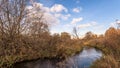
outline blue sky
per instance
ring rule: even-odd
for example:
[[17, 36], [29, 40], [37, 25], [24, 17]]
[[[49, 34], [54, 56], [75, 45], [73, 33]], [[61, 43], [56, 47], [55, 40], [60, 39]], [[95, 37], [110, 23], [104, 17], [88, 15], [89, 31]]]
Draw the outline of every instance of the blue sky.
[[[43, 5], [43, 7], [44, 7], [48, 8], [51, 12], [49, 13], [53, 14], [54, 18], [56, 18], [56, 19], [58, 23], [54, 25], [51, 25], [50, 30], [53, 33], [58, 33], [66, 31], [67, 32], [72, 33], [72, 29], [75, 25], [79, 31], [79, 34], [82, 35], [89, 31], [93, 31], [91, 32], [98, 34], [102, 34], [111, 26], [115, 26], [115, 21], [116, 19], [120, 19], [120, 0], [38, 0], [37, 2]], [[51, 16], [47, 17], [47, 19], [52, 17], [49, 17]], [[55, 21], [51, 22], [53, 23], [57, 22]]]

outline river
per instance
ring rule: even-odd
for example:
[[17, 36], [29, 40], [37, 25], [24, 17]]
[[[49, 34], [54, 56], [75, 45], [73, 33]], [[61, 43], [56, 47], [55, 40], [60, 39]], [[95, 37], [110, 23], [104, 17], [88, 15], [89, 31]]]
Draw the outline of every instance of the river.
[[102, 57], [102, 52], [101, 51], [94, 48], [85, 48], [78, 54], [70, 57], [65, 60], [57, 61], [59, 60], [53, 59], [41, 59], [33, 61], [19, 63], [15, 64], [14, 68], [89, 68], [92, 63], [101, 57]]

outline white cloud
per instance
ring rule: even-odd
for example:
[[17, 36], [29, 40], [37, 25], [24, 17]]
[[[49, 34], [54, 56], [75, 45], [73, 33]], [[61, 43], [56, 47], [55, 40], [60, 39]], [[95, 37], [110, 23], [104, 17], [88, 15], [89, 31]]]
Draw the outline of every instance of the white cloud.
[[83, 9], [80, 7], [76, 7], [78, 8], [73, 8], [73, 10], [71, 11], [78, 13]]
[[67, 8], [60, 4], [56, 4], [51, 7], [46, 7], [41, 3], [33, 2], [31, 6], [27, 6], [26, 8], [28, 9], [30, 14], [29, 13], [29, 17], [30, 15], [34, 16], [32, 15], [37, 16], [39, 17], [42, 12], [44, 14], [44, 18], [43, 16], [44, 20], [47, 20], [45, 21], [51, 24], [54, 23], [52, 24], [56, 23], [59, 23], [61, 18], [63, 20], [68, 20], [69, 17], [71, 17], [71, 14], [66, 13], [68, 14], [63, 14], [60, 12], [64, 12], [62, 11], [67, 12], [68, 12]]
[[78, 28], [85, 28], [93, 26], [95, 26], [97, 23], [93, 21], [94, 22], [83, 24], [78, 25]]
[[77, 27], [82, 28], [90, 27], [92, 25], [89, 23], [85, 24], [81, 24]]
[[28, 16], [30, 18], [34, 18], [32, 17], [36, 18], [40, 18], [41, 16], [42, 15], [43, 15], [42, 20], [43, 21], [44, 21], [49, 24], [52, 25], [56, 24], [60, 22], [60, 20], [54, 16], [55, 15], [50, 12], [50, 8], [44, 6], [43, 4], [34, 2], [31, 6], [27, 6], [26, 9], [27, 9], [29, 13]]
[[40, 17], [42, 12], [43, 14], [43, 19], [49, 24], [55, 24], [60, 23], [60, 19], [66, 20], [72, 15], [68, 14], [64, 14], [64, 15], [60, 12], [64, 12], [62, 11], [67, 12], [68, 12], [67, 7], [66, 9], [63, 5], [59, 4], [56, 4], [51, 7], [46, 7], [42, 4], [41, 3], [33, 2], [31, 6], [27, 6], [26, 9], [27, 9], [29, 13], [29, 17], [34, 17], [32, 16], [36, 17]]
[[73, 12], [79, 13], [81, 11], [77, 8], [75, 8], [74, 7]]
[[115, 27], [116, 26], [116, 22], [114, 22], [110, 23], [110, 25], [111, 27]]
[[[63, 5], [59, 4], [56, 4], [51, 7], [45, 7], [43, 4], [35, 2], [34, 3], [33, 2], [31, 6], [27, 6], [26, 9], [27, 9], [29, 13], [28, 17], [32, 17], [30, 18], [36, 17], [40, 17], [42, 12], [43, 14], [43, 20], [49, 24], [51, 25], [49, 26], [55, 26], [50, 28], [52, 29], [50, 29], [52, 33], [57, 32], [61, 32], [65, 30], [67, 31], [68, 26], [67, 28], [65, 27], [64, 26], [64, 25], [60, 23], [61, 21], [62, 19], [62, 21], [67, 20], [71, 17], [71, 14], [67, 13], [68, 12], [67, 7], [66, 9]], [[31, 21], [33, 20], [31, 19], [30, 19]], [[61, 28], [61, 30], [58, 29]]]
[[77, 18], [73, 18], [73, 21], [72, 19], [71, 24], [75, 24], [82, 21], [84, 19], [81, 17]]
[[66, 14], [68, 15], [64, 15], [63, 14], [62, 19], [67, 20], [68, 20], [69, 17], [71, 17], [71, 14]]
[[60, 12], [65, 11], [63, 12], [68, 12], [68, 9], [62, 5], [60, 4], [56, 4], [52, 6], [50, 10], [52, 11], [50, 12]]
[[115, 22], [118, 24], [120, 24], [120, 21]]
[[60, 20], [51, 14], [49, 13], [44, 13], [43, 19], [44, 18], [46, 22], [50, 22], [47, 24], [54, 25], [61, 23], [60, 22]]
[[65, 20], [68, 20], [69, 17], [71, 17], [71, 14], [67, 14], [65, 15], [64, 13], [64, 15], [60, 13], [55, 13], [55, 15], [54, 13], [55, 17]]
[[33, 3], [33, 7], [39, 8], [44, 6], [43, 5], [43, 4], [35, 2]]

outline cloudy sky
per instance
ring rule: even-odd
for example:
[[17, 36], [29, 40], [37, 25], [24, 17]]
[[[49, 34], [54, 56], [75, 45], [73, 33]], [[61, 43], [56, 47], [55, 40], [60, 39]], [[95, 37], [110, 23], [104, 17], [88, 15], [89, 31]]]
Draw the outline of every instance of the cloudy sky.
[[36, 3], [37, 5], [41, 7], [41, 9], [45, 11], [44, 17], [46, 20], [48, 22], [52, 24], [50, 28], [50, 31], [53, 33], [59, 33], [65, 31], [71, 33], [72, 33], [72, 31], [73, 27], [77, 27], [78, 30], [79, 28], [79, 33], [82, 35], [87, 32], [90, 31], [91, 31], [97, 34], [101, 34], [105, 32], [105, 30], [109, 28], [111, 26], [115, 26], [115, 21], [116, 19], [120, 19], [120, 0], [38, 0]]

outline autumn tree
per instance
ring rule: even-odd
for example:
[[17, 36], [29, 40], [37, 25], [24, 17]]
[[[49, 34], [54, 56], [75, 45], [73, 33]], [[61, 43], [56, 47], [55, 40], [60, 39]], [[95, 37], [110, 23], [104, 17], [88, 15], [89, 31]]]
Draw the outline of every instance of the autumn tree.
[[55, 34], [54, 33], [52, 37], [54, 41], [58, 42], [59, 41], [60, 43], [60, 35], [56, 33]]
[[89, 32], [86, 33], [84, 39], [89, 40], [96, 38], [97, 38], [97, 35], [96, 35], [89, 31]]
[[105, 40], [107, 47], [109, 47], [115, 50], [116, 50], [117, 47], [119, 50], [120, 41], [120, 37], [118, 29], [113, 28], [115, 27], [110, 27], [105, 33]]
[[112, 38], [118, 37], [115, 35], [117, 35], [117, 31], [114, 27], [110, 27], [105, 33], [105, 37], [113, 39]]
[[62, 32], [61, 35], [61, 39], [64, 40], [70, 40], [71, 38], [70, 34], [66, 32]]

